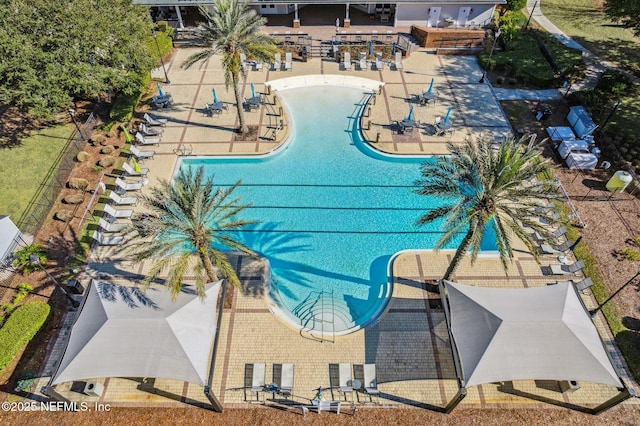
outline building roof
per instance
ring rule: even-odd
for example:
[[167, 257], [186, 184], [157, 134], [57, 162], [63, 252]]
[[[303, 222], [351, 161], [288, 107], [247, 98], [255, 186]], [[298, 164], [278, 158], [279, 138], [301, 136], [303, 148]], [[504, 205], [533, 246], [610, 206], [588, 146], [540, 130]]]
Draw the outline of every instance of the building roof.
[[494, 382], [524, 379], [559, 380], [581, 380], [619, 387], [623, 385], [608, 356], [594, 324], [571, 283], [561, 283], [546, 287], [522, 289], [482, 288], [445, 281], [450, 315], [450, 329], [460, 360], [465, 387]]
[[81, 311], [77, 317], [62, 359], [50, 385], [76, 380], [107, 377], [147, 377], [173, 379], [198, 384], [204, 386], [207, 382], [213, 342], [216, 331], [216, 306], [221, 282], [207, 284], [205, 300], [200, 300], [194, 291], [182, 291], [175, 301], [171, 301], [171, 294], [166, 288], [150, 288], [144, 293], [139, 288], [119, 286], [92, 279]]

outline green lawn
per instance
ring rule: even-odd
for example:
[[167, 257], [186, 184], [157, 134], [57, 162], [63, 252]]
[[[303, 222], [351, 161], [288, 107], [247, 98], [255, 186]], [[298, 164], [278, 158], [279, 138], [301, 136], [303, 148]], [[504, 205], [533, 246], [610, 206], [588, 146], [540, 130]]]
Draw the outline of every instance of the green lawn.
[[62, 125], [43, 129], [22, 140], [20, 145], [14, 148], [8, 148], [0, 149], [0, 155], [2, 159], [3, 167], [0, 167], [0, 214], [10, 216], [14, 222], [18, 221], [52, 165], [56, 160], [72, 132], [72, 128], [67, 125]]
[[601, 9], [596, 6], [601, 1], [585, 0], [543, 0], [542, 5], [542, 12], [563, 31], [585, 47], [599, 56], [617, 63], [623, 68], [640, 77], [640, 38], [634, 37], [631, 31], [619, 26], [608, 18]]

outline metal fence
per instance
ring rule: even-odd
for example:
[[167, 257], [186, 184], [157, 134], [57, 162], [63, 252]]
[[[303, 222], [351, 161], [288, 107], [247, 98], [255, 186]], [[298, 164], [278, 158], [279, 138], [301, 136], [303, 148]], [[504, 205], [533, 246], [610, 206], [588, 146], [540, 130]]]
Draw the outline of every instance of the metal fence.
[[93, 112], [80, 127], [81, 133], [74, 131], [67, 141], [63, 149], [55, 160], [42, 181], [39, 188], [29, 202], [27, 207], [17, 222], [17, 226], [23, 233], [34, 234], [38, 231], [65, 185], [75, 166], [75, 159], [78, 153], [83, 150], [88, 140], [82, 137], [90, 138], [97, 124], [97, 118]]

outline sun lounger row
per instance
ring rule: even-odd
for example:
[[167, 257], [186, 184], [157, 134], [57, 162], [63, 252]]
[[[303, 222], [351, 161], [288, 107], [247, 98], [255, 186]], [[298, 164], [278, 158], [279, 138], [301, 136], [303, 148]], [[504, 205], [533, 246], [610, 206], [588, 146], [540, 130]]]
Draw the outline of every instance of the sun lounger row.
[[285, 60], [284, 64], [282, 63], [281, 54], [277, 52], [274, 56], [274, 61], [272, 64], [272, 71], [288, 70], [291, 71], [292, 69], [292, 52], [285, 52]]
[[[354, 374], [355, 370], [351, 363], [330, 364], [329, 369], [330, 379], [337, 374], [337, 383], [332, 383], [329, 388], [318, 387], [315, 397], [309, 401], [316, 406], [321, 402], [325, 402], [325, 391], [335, 389], [341, 395], [345, 396], [354, 392], [363, 392], [372, 396], [379, 394], [377, 383], [376, 364], [365, 364], [357, 366], [358, 374]], [[273, 372], [271, 382], [266, 381], [266, 363], [255, 363], [253, 364], [245, 364], [245, 389], [250, 391], [250, 400], [254, 393], [257, 401], [261, 401], [261, 393], [272, 393], [288, 398], [293, 396], [294, 382], [294, 364], [286, 363], [273, 365]]]
[[[395, 52], [395, 59], [393, 62], [389, 61], [389, 68], [394, 69], [399, 71], [403, 69], [402, 56], [402, 52]], [[359, 70], [366, 70], [368, 66], [367, 57], [366, 52], [360, 52], [360, 56], [356, 63]], [[342, 69], [345, 70], [350, 70], [352, 65], [351, 52], [343, 52]], [[375, 62], [371, 65], [375, 64], [376, 70], [383, 70], [384, 66], [384, 63], [382, 59], [382, 54], [378, 53], [376, 55]]]

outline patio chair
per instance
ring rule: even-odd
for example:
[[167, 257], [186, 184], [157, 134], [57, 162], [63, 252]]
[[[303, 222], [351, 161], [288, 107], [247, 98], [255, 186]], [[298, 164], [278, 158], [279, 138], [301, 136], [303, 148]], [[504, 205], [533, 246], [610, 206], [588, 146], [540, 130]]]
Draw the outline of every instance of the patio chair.
[[97, 241], [99, 245], [121, 245], [125, 237], [121, 236], [108, 236], [104, 235], [98, 231], [94, 231], [93, 236], [92, 234], [93, 239]]
[[346, 395], [348, 393], [352, 394], [353, 390], [352, 385], [352, 367], [351, 363], [340, 363], [338, 373], [339, 371], [339, 392]]
[[[551, 239], [555, 241], [566, 234], [567, 230], [565, 226], [561, 226], [551, 233]], [[540, 242], [543, 242], [547, 240], [541, 236], [538, 232], [534, 232], [529, 234], [533, 240]]]
[[144, 121], [150, 126], [165, 126], [168, 120], [169, 119], [161, 118], [157, 118], [153, 117], [147, 113], [145, 113], [143, 117]]
[[396, 52], [395, 55], [395, 60], [394, 65], [395, 63], [395, 69], [398, 70], [398, 71], [403, 69], [402, 56], [402, 52]]
[[138, 197], [123, 197], [118, 194], [114, 191], [110, 191], [109, 197], [113, 202], [116, 205], [136, 205], [138, 201]]
[[135, 170], [132, 166], [126, 162], [122, 164], [122, 168], [126, 174], [126, 175], [134, 177], [137, 176], [142, 176], [142, 177], [146, 176], [150, 169], [146, 168], [140, 168], [139, 172]]
[[274, 382], [278, 387], [278, 393], [286, 398], [292, 395], [293, 391], [294, 383], [294, 364], [290, 363], [283, 364], [273, 364], [273, 378]]
[[103, 211], [109, 215], [114, 218], [129, 218], [133, 215], [133, 210], [129, 209], [125, 209], [121, 210], [113, 208], [111, 205], [107, 204], [103, 207]]
[[134, 182], [126, 182], [120, 178], [116, 178], [115, 183], [117, 187], [123, 191], [136, 191], [141, 189], [143, 185], [142, 181]]
[[249, 389], [251, 394], [256, 393], [256, 399], [260, 401], [260, 392], [264, 391], [266, 383], [266, 363], [256, 363], [252, 364], [245, 364], [245, 383], [246, 385], [250, 373], [250, 380], [251, 380]]
[[360, 52], [360, 57], [358, 62], [359, 70], [366, 70], [367, 68], [367, 63], [366, 56], [367, 56], [366, 52]]
[[129, 225], [127, 223], [121, 222], [116, 221], [112, 222], [109, 221], [104, 218], [100, 218], [98, 222], [99, 227], [102, 228], [103, 232], [112, 233], [121, 231]]
[[247, 58], [245, 54], [244, 53], [240, 53], [240, 64], [242, 69], [245, 70], [246, 70]]
[[158, 127], [155, 127], [147, 126], [143, 121], [139, 126], [138, 132], [143, 134], [143, 136], [158, 136], [162, 134], [163, 133], [163, 129]]
[[591, 278], [587, 277], [577, 282], [572, 280], [566, 281], [556, 281], [556, 284], [560, 284], [569, 283], [575, 286], [576, 290], [580, 292], [583, 292], [593, 286], [594, 284]]
[[290, 72], [292, 69], [292, 53], [290, 52], [286, 52], [285, 55], [285, 60], [284, 67], [285, 71], [289, 70]]
[[343, 56], [343, 69], [346, 70], [350, 70], [351, 68], [351, 61], [350, 54], [349, 52], [345, 52]]
[[365, 392], [370, 395], [375, 395], [379, 394], [379, 389], [378, 391], [377, 385], [376, 364], [364, 364], [363, 368], [364, 372], [364, 384], [363, 384]]
[[134, 146], [130, 146], [130, 153], [136, 157], [138, 161], [142, 161], [145, 159], [149, 158], [153, 158], [155, 154], [155, 151], [140, 151], [138, 148]]
[[548, 266], [551, 270], [552, 274], [557, 275], [574, 274], [582, 270], [585, 266], [584, 261], [580, 260], [570, 265], [557, 264]]
[[553, 247], [546, 243], [539, 244], [541, 251], [545, 254], [561, 254], [571, 249], [575, 242], [569, 239], [560, 245], [561, 246]]
[[281, 55], [280, 53], [276, 53], [274, 56], [273, 69], [273, 71], [276, 71], [281, 70]]
[[135, 136], [135, 140], [137, 144], [142, 145], [159, 145], [160, 141], [160, 137], [146, 137], [141, 134], [143, 133], [137, 132]]
[[382, 57], [382, 53], [376, 53], [375, 65], [377, 70], [383, 70], [383, 65], [384, 65]]

